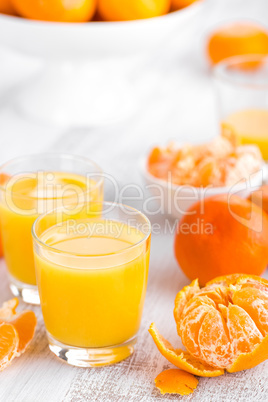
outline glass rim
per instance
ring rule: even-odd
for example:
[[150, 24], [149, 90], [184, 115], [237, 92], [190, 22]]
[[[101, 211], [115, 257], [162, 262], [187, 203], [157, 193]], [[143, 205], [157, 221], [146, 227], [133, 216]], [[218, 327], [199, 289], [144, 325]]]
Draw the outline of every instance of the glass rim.
[[[64, 209], [63, 207], [59, 207], [42, 214], [36, 219], [32, 226], [31, 232], [32, 234], [33, 240], [37, 242], [40, 246], [54, 253], [60, 254], [62, 255], [75, 257], [83, 259], [95, 259], [109, 257], [124, 254], [146, 242], [151, 235], [152, 230], [152, 226], [150, 221], [148, 217], [142, 212], [135, 208], [122, 203], [110, 202], [103, 201], [105, 202], [94, 202], [94, 206], [98, 205], [105, 206], [122, 207], [130, 212], [134, 212], [138, 215], [143, 218], [145, 223], [148, 224], [148, 229], [147, 233], [143, 233], [144, 235], [142, 239], [135, 243], [127, 247], [114, 252], [104, 254], [96, 255], [88, 255], [80, 254], [72, 252], [68, 252], [60, 250], [52, 246], [50, 246], [40, 239], [36, 232], [36, 227], [40, 221], [50, 214], [56, 213]], [[112, 221], [123, 223], [119, 220], [108, 219]]]
[[[83, 190], [83, 194], [85, 194], [100, 187], [104, 181], [103, 171], [101, 167], [97, 163], [92, 160], [88, 158], [83, 156], [66, 153], [49, 152], [47, 153], [42, 153], [30, 154], [17, 157], [13, 158], [6, 162], [0, 165], [0, 175], [4, 173], [4, 169], [16, 163], [21, 163], [25, 161], [32, 160], [40, 158], [46, 158], [44, 157], [50, 158], [70, 160], [76, 160], [79, 162], [83, 162], [90, 165], [95, 167], [97, 171], [96, 174], [99, 174], [101, 176], [96, 180], [96, 184], [91, 188], [84, 191]], [[43, 197], [24, 195], [17, 196], [22, 199], [27, 199], [36, 200], [34, 199], [46, 200], [55, 199], [55, 197]], [[7, 192], [7, 190], [4, 185], [5, 184], [0, 184], [0, 191]], [[17, 173], [10, 176], [11, 178], [21, 173]], [[71, 196], [61, 196], [61, 198], [68, 198]], [[31, 172], [26, 173], [35, 173], [39, 171], [39, 170]], [[47, 171], [49, 172], [49, 168]]]
[[[266, 82], [258, 83], [251, 83], [247, 81], [237, 81], [237, 79], [233, 78], [226, 72], [228, 67], [237, 65], [242, 63], [251, 62], [258, 62], [262, 61], [268, 65], [268, 55], [262, 54], [249, 54], [243, 55], [233, 56], [225, 59], [219, 62], [214, 66], [212, 70], [213, 76], [216, 80], [231, 84], [235, 86], [255, 89], [260, 90], [268, 88], [268, 76]], [[241, 72], [247, 71], [246, 69]]]

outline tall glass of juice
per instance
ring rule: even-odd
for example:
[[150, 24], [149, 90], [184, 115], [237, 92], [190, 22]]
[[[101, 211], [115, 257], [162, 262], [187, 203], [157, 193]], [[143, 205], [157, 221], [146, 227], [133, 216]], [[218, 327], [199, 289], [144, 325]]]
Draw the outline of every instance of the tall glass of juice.
[[67, 215], [59, 209], [39, 217], [33, 226], [34, 251], [37, 279], [42, 311], [50, 348], [53, 353], [70, 364], [83, 367], [101, 366], [116, 363], [126, 358], [133, 353], [137, 335], [140, 325], [146, 291], [149, 263], [151, 228], [149, 220], [140, 212], [124, 205], [109, 203], [91, 203]]
[[245, 144], [254, 144], [258, 145], [262, 153], [264, 160], [268, 160], [268, 57], [260, 55], [247, 55], [229, 58], [219, 63], [214, 69], [214, 75], [217, 87], [220, 120], [230, 126], [237, 136], [238, 143]]
[[91, 200], [101, 202], [103, 197], [103, 174], [101, 169], [93, 162], [86, 158], [64, 154], [40, 154], [15, 159], [7, 163], [0, 168], [1, 177], [5, 178], [0, 187], [0, 215], [3, 249], [9, 277], [11, 290], [14, 295], [21, 297], [26, 302], [39, 305], [39, 297], [36, 283], [31, 228], [34, 222], [39, 215], [57, 207], [61, 207], [72, 210], [77, 204], [89, 202]]

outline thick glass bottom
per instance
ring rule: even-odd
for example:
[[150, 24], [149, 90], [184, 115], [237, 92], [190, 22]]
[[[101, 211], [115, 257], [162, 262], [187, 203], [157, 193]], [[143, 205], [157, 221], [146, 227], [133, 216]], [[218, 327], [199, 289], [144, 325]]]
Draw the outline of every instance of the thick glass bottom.
[[109, 365], [117, 363], [127, 358], [134, 353], [134, 347], [136, 343], [136, 336], [120, 345], [115, 345], [107, 347], [95, 348], [81, 348], [67, 345], [63, 344], [55, 339], [47, 332], [50, 350], [59, 358], [71, 365], [81, 367], [96, 367]]
[[10, 284], [10, 289], [14, 296], [19, 297], [26, 303], [27, 303], [35, 305], [40, 305], [40, 300], [38, 291], [37, 286], [25, 284], [15, 279], [11, 276], [9, 276]]

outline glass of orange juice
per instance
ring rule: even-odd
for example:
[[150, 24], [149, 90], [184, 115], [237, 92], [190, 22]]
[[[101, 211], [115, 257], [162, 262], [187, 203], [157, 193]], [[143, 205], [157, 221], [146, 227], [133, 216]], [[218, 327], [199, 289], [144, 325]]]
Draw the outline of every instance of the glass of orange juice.
[[18, 158], [7, 163], [0, 168], [0, 173], [5, 179], [0, 188], [0, 215], [3, 250], [10, 281], [10, 287], [13, 294], [20, 297], [26, 302], [39, 305], [39, 297], [36, 282], [31, 231], [31, 227], [39, 215], [60, 206], [71, 209], [75, 207], [77, 203], [86, 202], [92, 200], [101, 202], [103, 198], [103, 174], [101, 169], [93, 162], [86, 158], [64, 154], [41, 154]]
[[258, 145], [262, 153], [264, 160], [268, 160], [268, 57], [259, 55], [253, 56], [239, 56], [230, 58], [223, 61], [216, 65], [214, 69], [214, 75], [217, 88], [220, 117], [221, 121], [232, 127], [240, 144], [254, 144]]
[[133, 353], [141, 320], [146, 290], [149, 265], [151, 226], [149, 220], [141, 212], [123, 205], [111, 203], [90, 203], [67, 214], [60, 209], [40, 216], [33, 225], [34, 252], [37, 280], [43, 316], [51, 351], [60, 358], [75, 366], [88, 367], [107, 365], [121, 361]]

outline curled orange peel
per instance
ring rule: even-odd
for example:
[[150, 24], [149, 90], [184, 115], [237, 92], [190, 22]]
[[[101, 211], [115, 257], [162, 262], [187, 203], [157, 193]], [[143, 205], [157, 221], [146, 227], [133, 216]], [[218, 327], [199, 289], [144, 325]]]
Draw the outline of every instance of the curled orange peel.
[[232, 373], [244, 370], [253, 368], [254, 367], [268, 359], [268, 334], [266, 337], [262, 339], [261, 343], [256, 346], [254, 350], [249, 353], [244, 353], [239, 355], [238, 357], [233, 363], [227, 370], [227, 372]]
[[166, 359], [177, 367], [187, 372], [198, 376], [207, 377], [214, 377], [219, 376], [224, 374], [224, 370], [214, 368], [199, 361], [193, 357], [191, 355], [189, 352], [178, 349], [174, 349], [172, 345], [160, 334], [154, 323], [152, 323], [149, 329], [149, 333], [150, 333], [159, 351]]

